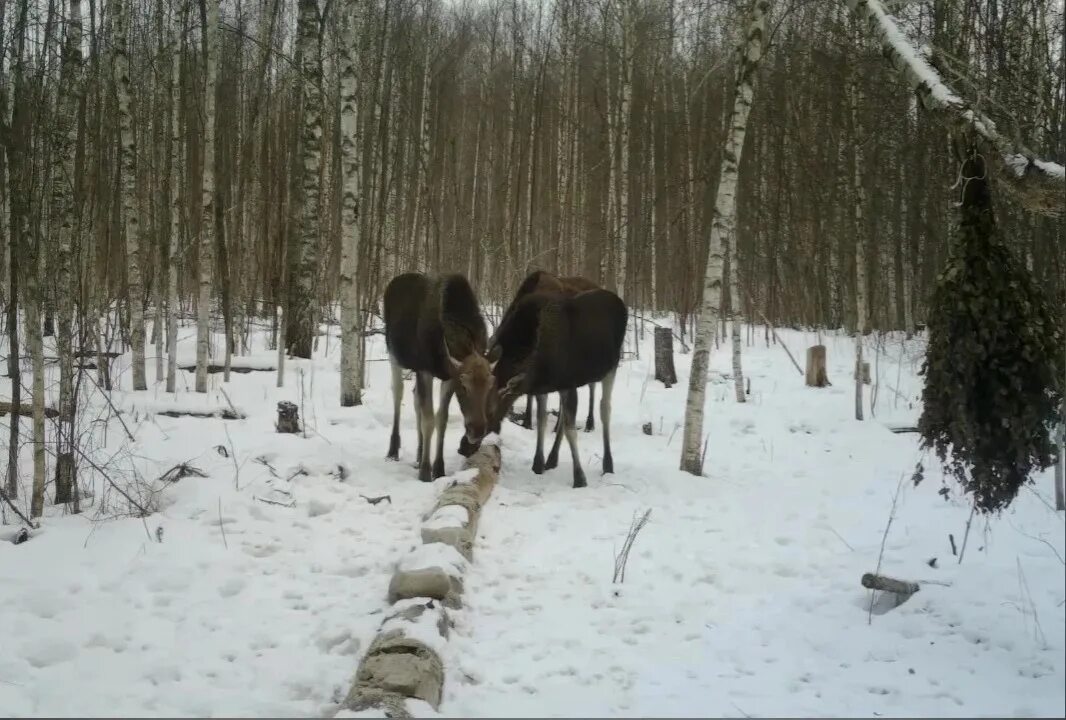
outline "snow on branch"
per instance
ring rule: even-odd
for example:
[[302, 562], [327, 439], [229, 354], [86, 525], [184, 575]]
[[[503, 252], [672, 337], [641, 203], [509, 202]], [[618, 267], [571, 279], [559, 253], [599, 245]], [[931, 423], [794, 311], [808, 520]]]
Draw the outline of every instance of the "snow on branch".
[[846, 0], [850, 10], [864, 20], [881, 44], [884, 56], [905, 79], [926, 110], [943, 115], [944, 119], [976, 137], [985, 148], [999, 158], [1002, 171], [996, 180], [1028, 210], [1041, 214], [1057, 216], [1063, 213], [1066, 202], [1066, 175], [1063, 165], [1035, 158], [1032, 152], [1014, 143], [999, 132], [991, 119], [968, 104], [942, 81], [939, 75], [918, 52], [897, 24], [896, 19], [886, 12], [880, 0]]

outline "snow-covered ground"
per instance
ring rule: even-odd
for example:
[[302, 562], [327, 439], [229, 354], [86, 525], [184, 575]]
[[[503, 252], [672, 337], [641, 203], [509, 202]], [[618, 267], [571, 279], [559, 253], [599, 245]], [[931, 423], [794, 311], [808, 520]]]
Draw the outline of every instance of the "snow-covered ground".
[[[502, 432], [504, 461], [500, 483], [482, 516], [475, 561], [466, 574], [464, 604], [445, 650], [444, 716], [1061, 716], [1066, 713], [1066, 555], [1063, 515], [1049, 508], [1050, 473], [1039, 477], [1001, 518], [975, 520], [962, 564], [952, 555], [950, 533], [961, 548], [969, 508], [954, 490], [949, 501], [939, 496], [940, 474], [931, 457], [921, 486], [909, 481], [920, 454], [914, 434], [892, 434], [885, 425], [913, 424], [920, 411], [920, 341], [886, 340], [873, 362], [876, 404], [863, 423], [853, 420], [852, 341], [827, 337], [830, 389], [807, 389], [779, 345], [766, 346], [760, 329], [744, 357], [752, 393], [744, 406], [724, 378], [731, 363], [727, 346], [715, 353], [705, 429], [709, 435], [706, 478], [695, 478], [677, 470], [689, 356], [677, 354], [678, 385], [667, 389], [652, 379], [651, 330], [638, 358], [626, 358], [615, 386], [612, 437], [615, 475], [600, 476], [601, 433], [579, 435], [590, 487], [571, 490], [571, 464], [565, 447], [559, 468], [537, 477], [532, 472], [533, 434], [509, 423]], [[83, 515], [61, 517], [53, 507], [29, 543], [0, 542], [0, 707], [5, 715], [164, 715], [326, 716], [337, 707], [386, 607], [385, 591], [395, 562], [417, 542], [420, 516], [431, 507], [442, 483], [419, 484], [413, 464], [415, 430], [408, 382], [400, 464], [384, 460], [391, 422], [387, 365], [380, 336], [372, 336], [366, 404], [359, 408], [338, 408], [339, 342], [325, 336], [313, 362], [287, 361], [285, 388], [276, 388], [276, 372], [234, 373], [224, 396], [221, 373], [211, 375], [207, 398], [191, 392], [193, 373], [184, 373], [175, 401], [157, 386], [143, 393], [116, 391], [110, 397], [135, 441], [117, 421], [90, 425], [89, 419], [106, 415], [103, 397], [92, 390], [92, 408], [82, 426], [92, 430], [92, 458], [137, 502], [156, 502], [161, 509], [147, 518], [114, 517], [129, 507], [103, 477], [95, 476], [92, 506]], [[862, 573], [877, 570], [881, 544], [898, 489], [894, 516], [881, 559], [881, 572], [924, 585], [900, 607], [876, 606], [870, 623], [870, 593], [858, 583]], [[292, 399], [308, 422], [307, 437], [278, 435], [273, 430], [277, 401]], [[612, 584], [614, 562], [634, 515], [652, 509], [629, 557], [624, 584]], [[235, 405], [248, 419], [164, 417], [164, 409], [221, 410]], [[457, 470], [461, 419], [454, 410], [447, 443], [447, 470]], [[205, 472], [171, 484], [153, 480], [183, 461]], [[783, 330], [781, 337], [799, 360], [816, 335]], [[257, 339], [249, 366], [272, 367], [274, 355]], [[128, 356], [115, 361], [122, 387], [129, 388]], [[22, 469], [28, 485], [31, 450], [24, 446]], [[182, 346], [192, 356], [192, 329], [182, 331]], [[8, 380], [0, 380], [0, 396], [8, 397]], [[641, 425], [651, 422], [653, 435], [644, 436]]]

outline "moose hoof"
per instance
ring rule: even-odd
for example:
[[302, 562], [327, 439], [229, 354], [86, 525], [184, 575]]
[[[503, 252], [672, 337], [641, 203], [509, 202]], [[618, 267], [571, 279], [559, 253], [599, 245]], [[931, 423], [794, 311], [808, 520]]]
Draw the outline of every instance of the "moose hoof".
[[548, 457], [544, 467], [544, 469], [549, 470], [555, 469], [558, 465], [558, 454], [550, 454]]
[[609, 455], [604, 458], [603, 463], [603, 474], [614, 474], [613, 462], [613, 458]]
[[595, 424], [594, 420], [590, 417], [586, 422], [584, 428], [584, 432], [593, 432], [595, 429]]
[[433, 478], [432, 479], [429, 465], [419, 465], [419, 480], [423, 482], [432, 482]]
[[396, 452], [391, 451], [387, 454], [386, 459], [392, 461], [399, 461], [399, 456], [398, 451]]
[[446, 474], [445, 471], [444, 464], [442, 460], [437, 460], [433, 465], [432, 471], [432, 475], [433, 479], [436, 479], [442, 477]]
[[573, 486], [574, 489], [587, 487], [587, 483], [585, 478], [584, 473], [574, 473]]
[[538, 475], [543, 474], [545, 468], [545, 464], [543, 456], [537, 455], [534, 459], [533, 463], [532, 468], [533, 473]]

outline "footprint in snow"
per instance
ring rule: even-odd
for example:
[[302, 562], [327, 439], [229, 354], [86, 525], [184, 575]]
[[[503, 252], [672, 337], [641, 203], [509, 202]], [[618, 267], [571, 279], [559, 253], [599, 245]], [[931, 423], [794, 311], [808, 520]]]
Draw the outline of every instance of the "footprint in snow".
[[235, 596], [241, 592], [246, 585], [246, 581], [240, 577], [234, 577], [228, 579], [221, 584], [218, 589], [220, 596], [227, 598]]

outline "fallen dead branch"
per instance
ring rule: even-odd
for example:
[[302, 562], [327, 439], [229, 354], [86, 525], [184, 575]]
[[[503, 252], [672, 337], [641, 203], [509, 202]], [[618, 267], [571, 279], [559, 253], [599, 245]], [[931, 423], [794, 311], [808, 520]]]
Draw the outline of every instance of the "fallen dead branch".
[[372, 498], [364, 495], [360, 495], [363, 499], [367, 501], [370, 505], [376, 505], [383, 501], [388, 501], [391, 506], [392, 503], [390, 495], [385, 495], [377, 497]]
[[256, 500], [268, 504], [280, 506], [290, 508], [294, 508], [296, 504], [295, 501], [289, 503], [285, 503], [256, 496], [253, 496], [253, 500]]
[[167, 484], [175, 483], [186, 477], [192, 476], [197, 477], [207, 477], [206, 473], [196, 467], [191, 465], [187, 462], [182, 462], [172, 467], [163, 474], [159, 478], [162, 483]]
[[628, 557], [636, 538], [640, 531], [646, 524], [650, 515], [651, 509], [649, 508], [638, 519], [635, 515], [631, 524], [621, 551], [616, 555], [615, 560], [614, 576], [611, 583], [623, 583]]

